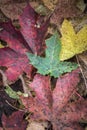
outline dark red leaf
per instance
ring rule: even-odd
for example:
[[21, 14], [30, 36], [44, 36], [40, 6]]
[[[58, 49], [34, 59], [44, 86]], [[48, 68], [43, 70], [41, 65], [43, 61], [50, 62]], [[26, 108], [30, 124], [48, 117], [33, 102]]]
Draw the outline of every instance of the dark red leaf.
[[30, 51], [30, 49], [23, 37], [20, 32], [21, 31], [19, 31], [16, 29], [15, 28], [12, 24], [10, 20], [9, 22], [4, 23], [0, 23], [0, 28], [2, 28], [2, 31], [0, 31], [0, 39], [1, 39], [7, 42], [8, 46], [12, 49], [17, 52], [23, 53], [27, 51]]
[[40, 54], [42, 53], [43, 45], [44, 36], [47, 30], [47, 25], [48, 27], [49, 20], [46, 21], [42, 23], [40, 22], [41, 25], [39, 29], [37, 26], [37, 24], [36, 26], [38, 20], [42, 20], [42, 19], [34, 10], [30, 5], [26, 5], [28, 6], [24, 9], [24, 11], [19, 20], [21, 25], [21, 31], [16, 29], [12, 24], [11, 21], [10, 21], [6, 23], [0, 23], [0, 29], [1, 27], [0, 35], [0, 39], [6, 41], [9, 47], [10, 48], [6, 48], [0, 49], [0, 66], [8, 67], [7, 68], [6, 73], [7, 79], [11, 81], [15, 81], [23, 72], [27, 73], [30, 78], [31, 76], [32, 68], [33, 68], [29, 63], [28, 57], [27, 59], [25, 52], [31, 52], [35, 53]]
[[43, 41], [45, 33], [46, 33], [49, 21], [49, 18], [48, 20], [44, 22], [43, 19], [43, 17], [42, 17], [36, 13], [30, 5], [28, 5], [24, 10], [24, 11], [19, 20], [21, 27], [21, 32], [28, 44], [32, 50], [32, 52], [37, 54], [41, 54], [43, 47]]
[[29, 76], [31, 77], [31, 73], [33, 69], [33, 68], [29, 63], [28, 59], [27, 59], [26, 55], [21, 54], [14, 51], [8, 47], [0, 49], [0, 65], [2, 66], [6, 66], [7, 67], [7, 71], [6, 69], [5, 73], [9, 81], [13, 81], [17, 79], [19, 75], [20, 75], [24, 72], [26, 72], [28, 75]]
[[6, 130], [25, 130], [27, 126], [27, 122], [23, 119], [24, 113], [20, 111], [16, 111], [18, 112], [14, 112], [11, 116], [7, 117], [4, 115], [2, 116], [2, 120], [3, 128]]

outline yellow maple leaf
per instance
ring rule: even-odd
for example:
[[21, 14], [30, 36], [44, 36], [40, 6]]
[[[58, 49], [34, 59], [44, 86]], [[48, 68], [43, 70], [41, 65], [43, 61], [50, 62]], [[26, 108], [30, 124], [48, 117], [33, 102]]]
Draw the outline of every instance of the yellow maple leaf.
[[81, 53], [86, 50], [87, 50], [87, 25], [85, 25], [77, 34], [75, 31], [70, 21], [69, 21], [65, 19], [62, 25], [61, 32], [62, 36], [61, 39], [62, 49], [61, 47], [60, 59], [61, 61], [69, 59], [75, 55]]

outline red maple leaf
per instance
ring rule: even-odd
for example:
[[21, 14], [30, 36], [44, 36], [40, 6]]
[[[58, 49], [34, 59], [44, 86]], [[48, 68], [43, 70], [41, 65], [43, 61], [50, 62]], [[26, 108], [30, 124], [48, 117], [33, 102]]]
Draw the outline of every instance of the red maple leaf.
[[44, 41], [44, 37], [47, 30], [48, 25], [49, 21], [49, 19], [46, 21], [42, 23], [43, 22], [39, 22], [42, 20], [42, 17], [35, 12], [33, 8], [29, 5], [27, 5], [19, 19], [20, 25], [21, 26], [20, 30], [17, 29], [13, 26], [11, 21], [3, 23], [0, 23], [0, 29], [1, 27], [0, 35], [0, 39], [6, 41], [8, 45], [9, 46], [2, 49], [0, 49], [0, 66], [8, 67], [7, 68], [6, 72], [5, 70], [6, 77], [7, 75], [8, 80], [13, 81], [17, 79], [19, 75], [20, 75], [24, 72], [28, 74], [28, 76], [31, 76], [32, 68], [33, 68], [29, 63], [29, 61], [26, 55], [26, 52], [30, 52], [41, 55], [39, 54], [43, 53], [42, 52], [44, 45], [43, 46]]
[[[34, 97], [25, 98], [21, 97], [22, 101], [26, 108], [28, 110], [34, 114], [31, 117], [32, 119], [37, 120], [46, 120], [51, 121], [51, 122], [53, 126], [53, 130], [71, 130], [75, 129], [82, 130], [79, 125], [79, 120], [82, 118], [87, 117], [87, 101], [85, 102], [69, 103], [70, 98], [72, 94], [75, 90], [77, 85], [78, 85], [79, 79], [79, 70], [76, 70], [72, 72], [58, 78], [57, 81], [56, 85], [53, 91], [51, 90], [50, 77], [48, 76], [43, 76], [39, 74], [37, 74], [34, 78], [33, 82], [29, 85], [35, 93], [35, 97], [33, 98]], [[75, 124], [75, 125], [72, 124], [76, 123]]]

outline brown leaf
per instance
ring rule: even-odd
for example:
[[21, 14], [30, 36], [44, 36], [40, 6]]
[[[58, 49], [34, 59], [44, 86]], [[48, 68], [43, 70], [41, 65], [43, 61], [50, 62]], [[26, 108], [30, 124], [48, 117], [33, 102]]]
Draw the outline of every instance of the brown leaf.
[[47, 7], [51, 10], [54, 10], [56, 5], [58, 1], [59, 0], [43, 0], [44, 3], [46, 7]]
[[58, 4], [57, 5], [54, 13], [52, 17], [51, 18], [51, 22], [58, 25], [59, 24], [63, 21], [64, 18], [73, 18], [79, 16], [81, 14], [79, 10], [76, 6], [76, 1], [74, 0], [70, 1], [72, 0], [58, 0]]
[[[18, 19], [20, 14], [21, 14], [23, 9], [26, 5], [26, 2], [22, 2], [24, 0], [21, 0], [21, 2], [16, 2], [11, 0], [5, 0], [1, 2], [0, 7], [0, 8], [5, 15], [12, 20], [17, 20]], [[13, 10], [14, 10], [14, 11], [13, 12]]]

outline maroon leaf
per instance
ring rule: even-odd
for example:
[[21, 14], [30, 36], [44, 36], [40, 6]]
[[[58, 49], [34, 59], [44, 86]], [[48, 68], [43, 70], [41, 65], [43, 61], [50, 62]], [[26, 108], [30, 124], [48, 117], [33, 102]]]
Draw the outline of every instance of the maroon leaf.
[[42, 45], [44, 36], [45, 32], [46, 33], [49, 21], [49, 18], [44, 24], [42, 17], [37, 14], [29, 4], [24, 10], [24, 11], [19, 20], [21, 27], [21, 32], [28, 44], [32, 50], [33, 53], [40, 54], [43, 48], [43, 43]]
[[2, 116], [2, 120], [3, 128], [6, 130], [25, 130], [27, 126], [27, 122], [23, 119], [24, 113], [19, 111], [15, 112], [11, 115], [12, 116], [7, 117], [4, 115]]
[[[77, 86], [80, 79], [79, 78], [79, 69], [78, 69], [74, 71], [65, 75], [60, 77], [57, 81], [56, 86], [52, 92], [51, 88], [50, 81], [49, 77], [40, 75], [38, 74], [35, 76], [33, 82], [29, 85], [35, 93], [35, 97], [27, 98], [21, 97], [22, 101], [26, 108], [28, 110], [34, 114], [30, 117], [34, 120], [46, 120], [51, 121], [51, 122], [53, 126], [53, 130], [72, 130], [78, 128], [76, 129], [82, 130], [82, 129], [79, 124], [80, 119], [85, 118], [87, 117], [87, 111], [86, 106], [87, 108], [87, 102], [81, 101], [83, 102], [78, 102], [78, 101], [75, 103], [69, 103], [70, 98], [73, 92], [75, 91], [76, 87]], [[79, 116], [78, 114], [79, 112]], [[76, 125], [73, 125], [74, 124]]]
[[21, 31], [19, 31], [16, 29], [15, 28], [12, 24], [10, 20], [9, 22], [4, 23], [0, 23], [0, 28], [2, 28], [2, 31], [0, 31], [0, 39], [1, 39], [7, 42], [8, 46], [15, 51], [18, 52], [22, 53], [28, 51], [29, 50], [30, 52], [30, 49], [23, 37], [20, 32]]
[[10, 21], [6, 23], [0, 23], [0, 29], [1, 27], [0, 35], [0, 39], [6, 41], [9, 47], [7, 48], [0, 49], [0, 66], [3, 66], [7, 68], [6, 73], [7, 79], [11, 81], [15, 81], [18, 77], [18, 76], [24, 72], [28, 74], [29, 77], [31, 77], [31, 73], [33, 68], [29, 63], [29, 61], [27, 57], [26, 56], [26, 52], [31, 52], [39, 54], [41, 54], [43, 47], [43, 43], [42, 43], [44, 38], [45, 32], [46, 32], [49, 21], [49, 20], [46, 21], [42, 23], [41, 24], [40, 22], [41, 26], [40, 28], [36, 27], [37, 19], [38, 17], [38, 20], [42, 19], [34, 10], [30, 5], [27, 5], [27, 6], [24, 11], [19, 20], [20, 20], [21, 28], [21, 32], [14, 27]]
[[5, 73], [9, 81], [13, 81], [17, 79], [19, 75], [20, 75], [24, 72], [26, 72], [27, 73], [29, 77], [31, 77], [31, 73], [33, 69], [33, 68], [29, 63], [28, 59], [27, 59], [26, 55], [21, 54], [14, 51], [8, 47], [0, 49], [0, 65], [2, 66], [6, 66], [7, 67], [7, 71], [6, 69]]

